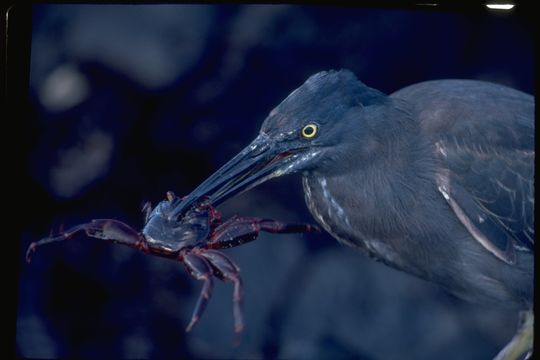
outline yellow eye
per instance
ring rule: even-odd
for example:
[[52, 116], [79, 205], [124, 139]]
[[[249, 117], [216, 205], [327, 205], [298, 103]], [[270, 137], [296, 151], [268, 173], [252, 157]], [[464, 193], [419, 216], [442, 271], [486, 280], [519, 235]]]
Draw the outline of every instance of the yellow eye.
[[302, 128], [301, 133], [302, 136], [307, 139], [311, 139], [311, 138], [315, 137], [318, 131], [318, 128], [316, 124], [308, 124]]

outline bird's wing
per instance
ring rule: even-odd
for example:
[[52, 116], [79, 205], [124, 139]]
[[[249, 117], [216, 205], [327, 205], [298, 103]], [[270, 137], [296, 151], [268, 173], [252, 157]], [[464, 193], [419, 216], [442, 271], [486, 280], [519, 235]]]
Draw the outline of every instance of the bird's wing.
[[534, 251], [534, 150], [509, 149], [493, 147], [479, 142], [468, 144], [452, 136], [447, 136], [436, 144], [437, 150], [446, 165], [437, 175], [438, 188], [456, 215], [474, 237], [478, 241], [488, 250], [501, 259], [512, 264], [515, 259], [515, 249]]
[[423, 129], [432, 140], [441, 165], [437, 170], [436, 180], [440, 192], [469, 233], [490, 252], [507, 263], [515, 262], [515, 250], [534, 251], [534, 98], [527, 94], [502, 86], [479, 81], [461, 80], [441, 80], [417, 84], [393, 93], [393, 97], [405, 99], [416, 108]]

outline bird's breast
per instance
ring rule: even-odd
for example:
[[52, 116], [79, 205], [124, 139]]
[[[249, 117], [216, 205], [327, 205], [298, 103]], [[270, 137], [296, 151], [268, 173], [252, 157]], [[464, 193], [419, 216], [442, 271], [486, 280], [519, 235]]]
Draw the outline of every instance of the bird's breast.
[[[394, 266], [399, 266], [400, 258], [390, 244], [364, 231], [364, 230], [357, 220], [358, 215], [356, 209], [352, 208], [349, 203], [343, 199], [343, 195], [335, 186], [331, 186], [328, 179], [324, 177], [315, 177], [303, 176], [303, 185], [306, 204], [311, 213], [324, 229], [340, 242], [346, 245], [360, 250], [370, 257], [374, 257]], [[355, 194], [349, 194], [351, 197]]]
[[352, 245], [348, 239], [342, 235], [344, 229], [351, 227], [350, 221], [344, 209], [331, 194], [328, 188], [327, 179], [323, 177], [315, 179], [303, 177], [303, 185], [306, 203], [311, 213], [324, 228], [327, 231], [339, 240], [349, 245]]

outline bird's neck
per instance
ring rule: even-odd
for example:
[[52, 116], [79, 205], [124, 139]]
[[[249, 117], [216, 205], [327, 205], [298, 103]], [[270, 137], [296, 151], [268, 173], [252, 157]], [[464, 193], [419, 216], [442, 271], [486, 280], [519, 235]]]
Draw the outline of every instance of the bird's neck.
[[[357, 162], [352, 158], [335, 162], [340, 168], [305, 173], [303, 182], [308, 208], [325, 229], [344, 242], [348, 242], [347, 238], [355, 239], [362, 238], [387, 238], [410, 232], [406, 227], [415, 223], [405, 219], [421, 205], [422, 196], [438, 197], [432, 180], [435, 162], [430, 143], [413, 124], [403, 131], [402, 136], [398, 133], [392, 134], [386, 139], [379, 140], [376, 145], [379, 149], [371, 159], [356, 155], [353, 149], [350, 156], [358, 156]], [[364, 149], [355, 152], [365, 154]]]

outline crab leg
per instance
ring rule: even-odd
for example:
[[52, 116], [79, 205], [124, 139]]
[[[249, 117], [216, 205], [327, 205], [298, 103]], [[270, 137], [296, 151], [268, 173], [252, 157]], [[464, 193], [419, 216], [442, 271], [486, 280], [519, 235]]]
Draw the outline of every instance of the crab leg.
[[187, 270], [194, 279], [204, 281], [203, 287], [193, 312], [191, 320], [185, 331], [187, 332], [191, 331], [193, 327], [198, 321], [204, 311], [212, 293], [213, 285], [213, 273], [212, 268], [206, 259], [199, 255], [189, 253], [183, 256], [183, 262]]
[[146, 244], [144, 238], [136, 231], [128, 225], [119, 221], [111, 219], [95, 219], [88, 223], [77, 225], [69, 229], [58, 236], [45, 238], [30, 244], [26, 253], [26, 258], [27, 262], [31, 262], [31, 254], [35, 251], [36, 247], [50, 243], [60, 241], [69, 240], [77, 233], [81, 231], [85, 232], [87, 236], [105, 240], [110, 240], [114, 242], [132, 247], [144, 251], [146, 248]]
[[291, 224], [272, 220], [253, 217], [240, 217], [234, 216], [216, 228], [212, 234], [208, 244], [209, 248], [218, 249], [228, 248], [238, 246], [256, 239], [260, 231], [272, 233], [298, 233], [320, 231], [317, 226], [308, 224]]
[[243, 294], [242, 287], [242, 282], [239, 274], [240, 270], [235, 263], [222, 253], [214, 250], [206, 250], [200, 255], [207, 258], [211, 265], [216, 270], [214, 273], [218, 278], [224, 281], [230, 281], [234, 283], [233, 298], [233, 312], [235, 324], [235, 333], [242, 333], [244, 326], [243, 320], [242, 305]]

